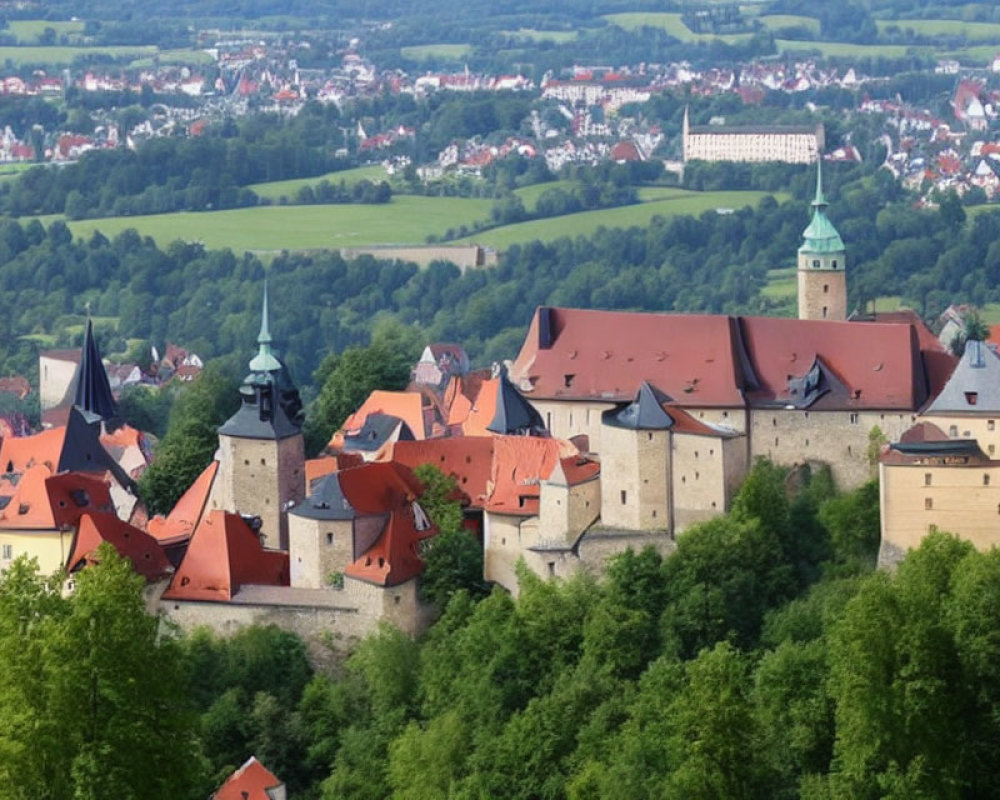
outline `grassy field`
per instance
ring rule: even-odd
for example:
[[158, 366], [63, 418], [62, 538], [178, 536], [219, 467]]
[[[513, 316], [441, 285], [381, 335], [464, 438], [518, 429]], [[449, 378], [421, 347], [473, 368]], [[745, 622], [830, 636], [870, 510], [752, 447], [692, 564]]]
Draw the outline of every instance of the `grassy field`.
[[571, 237], [591, 235], [600, 227], [610, 228], [648, 225], [652, 218], [658, 216], [666, 217], [683, 214], [698, 215], [705, 211], [723, 208], [729, 209], [756, 204], [769, 193], [750, 191], [718, 192], [691, 192], [686, 190], [662, 188], [649, 191], [671, 192], [667, 196], [634, 205], [585, 212], [540, 220], [534, 220], [501, 227], [470, 236], [460, 241], [464, 243], [475, 242], [503, 250], [513, 244], [533, 240], [551, 241], [566, 236]]
[[684, 42], [697, 42], [715, 40], [720, 40], [728, 42], [736, 42], [743, 41], [749, 38], [751, 34], [731, 34], [725, 35], [699, 34], [693, 32], [683, 23], [681, 13], [653, 12], [627, 12], [607, 15], [603, 16], [608, 22], [626, 30], [635, 30], [641, 27], [657, 27], [664, 30], [670, 35]]
[[46, 28], [52, 28], [57, 36], [83, 33], [84, 27], [84, 22], [80, 21], [12, 20], [8, 24], [6, 30], [17, 38], [18, 42], [22, 44], [33, 44], [38, 42]]
[[992, 41], [1000, 42], [1000, 23], [965, 22], [960, 20], [932, 19], [910, 20], [877, 20], [876, 24], [880, 32], [894, 26], [903, 31], [910, 29], [919, 35], [930, 36], [963, 36], [970, 41], [988, 42]]
[[773, 15], [763, 15], [757, 18], [762, 24], [770, 30], [777, 30], [785, 28], [798, 27], [807, 29], [815, 34], [819, 33], [820, 27], [819, 20], [813, 17], [782, 14], [775, 14]]
[[815, 50], [819, 51], [825, 56], [865, 57], [877, 58], [881, 56], [886, 57], [898, 57], [906, 55], [907, 51], [912, 49], [925, 51], [929, 48], [913, 48], [902, 45], [867, 45], [833, 42], [808, 41], [777, 39], [776, 43], [780, 51], [785, 52], [806, 51]]
[[299, 189], [306, 185], [315, 186], [324, 179], [333, 184], [338, 184], [342, 181], [349, 185], [365, 180], [379, 181], [388, 179], [384, 168], [380, 165], [370, 165], [342, 171], [328, 173], [317, 177], [288, 180], [254, 184], [249, 186], [258, 196], [277, 201], [283, 196], [292, 200]]
[[75, 236], [87, 238], [97, 229], [111, 238], [127, 228], [134, 228], [142, 235], [150, 235], [161, 247], [176, 239], [203, 242], [207, 248], [230, 248], [236, 251], [279, 251], [285, 249], [313, 249], [372, 244], [422, 244], [428, 234], [442, 234], [447, 228], [471, 224], [488, 216], [492, 200], [479, 199], [397, 196], [387, 205], [334, 205], [276, 206], [198, 213], [183, 213], [76, 221], [68, 223]]
[[127, 67], [134, 69], [141, 69], [153, 67], [157, 62], [162, 65], [193, 65], [197, 64], [204, 65], [213, 64], [214, 60], [210, 54], [202, 50], [194, 49], [161, 50], [154, 55], [150, 55], [131, 61]]
[[0, 64], [9, 61], [15, 65], [42, 64], [49, 66], [59, 66], [70, 65], [78, 56], [103, 54], [115, 58], [138, 58], [144, 56], [153, 56], [156, 52], [156, 46], [142, 46], [98, 47], [42, 46], [0, 46]]
[[761, 290], [761, 295], [768, 299], [778, 301], [794, 298], [797, 294], [797, 270], [794, 266], [789, 268], [773, 269], [768, 271], [767, 276], [768, 282]]
[[464, 58], [471, 52], [472, 48], [471, 44], [433, 44], [402, 47], [401, 51], [402, 57], [417, 61], [421, 61], [440, 58], [440, 59], [457, 60]]
[[533, 212], [538, 199], [544, 192], [550, 189], [560, 189], [564, 191], [569, 191], [576, 185], [576, 181], [566, 180], [560, 180], [542, 183], [520, 188], [515, 190], [514, 194], [520, 197], [527, 211]]
[[578, 35], [576, 31], [560, 31], [523, 28], [516, 30], [507, 30], [500, 33], [509, 36], [527, 39], [537, 42], [542, 41], [549, 41], [557, 43], [563, 43], [574, 40]]

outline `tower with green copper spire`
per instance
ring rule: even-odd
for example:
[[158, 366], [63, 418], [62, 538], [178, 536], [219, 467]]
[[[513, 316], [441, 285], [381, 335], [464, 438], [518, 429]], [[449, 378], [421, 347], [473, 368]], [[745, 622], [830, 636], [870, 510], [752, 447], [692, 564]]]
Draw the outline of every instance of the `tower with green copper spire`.
[[798, 251], [798, 315], [800, 319], [827, 320], [847, 320], [846, 250], [839, 233], [826, 215], [827, 202], [822, 189], [822, 163], [821, 156], [817, 163], [816, 195], [812, 203], [812, 219], [803, 233], [804, 241]]
[[287, 550], [287, 511], [305, 496], [303, 421], [302, 401], [286, 367], [275, 352], [269, 326], [268, 286], [265, 282], [257, 353], [249, 360], [249, 371], [240, 388], [240, 409], [219, 428], [219, 467], [210, 498], [210, 506], [251, 517], [259, 517], [261, 521], [260, 533], [266, 546]]

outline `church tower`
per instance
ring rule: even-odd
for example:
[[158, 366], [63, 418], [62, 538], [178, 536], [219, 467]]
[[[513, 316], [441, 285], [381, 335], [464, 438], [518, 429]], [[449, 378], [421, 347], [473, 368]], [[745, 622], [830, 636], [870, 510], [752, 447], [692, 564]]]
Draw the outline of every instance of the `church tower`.
[[822, 190], [822, 160], [821, 155], [817, 165], [816, 195], [812, 203], [813, 214], [810, 223], [803, 233], [804, 242], [798, 250], [798, 306], [800, 319], [819, 320], [846, 320], [847, 314], [846, 255], [844, 245], [837, 230], [827, 217], [825, 211], [828, 205]]
[[258, 352], [249, 363], [250, 371], [240, 388], [241, 404], [239, 409], [219, 430], [219, 468], [213, 487], [210, 507], [261, 518], [261, 534], [266, 547], [288, 549], [288, 510], [303, 499], [305, 492], [304, 460], [304, 442], [301, 430], [303, 412], [301, 400], [284, 364], [273, 351], [268, 319], [268, 296], [265, 282], [261, 325], [258, 340]]

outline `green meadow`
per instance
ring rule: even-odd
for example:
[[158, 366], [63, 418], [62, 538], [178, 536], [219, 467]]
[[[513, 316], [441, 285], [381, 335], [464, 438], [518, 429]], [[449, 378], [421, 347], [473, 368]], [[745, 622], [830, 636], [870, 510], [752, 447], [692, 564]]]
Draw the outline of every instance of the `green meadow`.
[[15, 36], [20, 44], [33, 44], [39, 41], [46, 28], [50, 28], [55, 31], [57, 37], [61, 35], [82, 34], [84, 27], [84, 21], [14, 20], [10, 20], [6, 27], [6, 31]]
[[728, 42], [738, 42], [748, 39], [751, 34], [733, 34], [719, 35], [694, 33], [683, 23], [681, 13], [653, 12], [626, 12], [607, 15], [603, 17], [608, 22], [625, 30], [635, 30], [641, 27], [653, 27], [662, 29], [672, 36], [684, 42], [697, 42], [715, 40], [720, 40]]
[[[770, 193], [753, 191], [707, 192], [693, 192], [681, 189], [653, 188], [647, 192], [664, 192], [659, 198], [646, 200], [638, 204], [584, 212], [503, 226], [472, 235], [459, 241], [463, 243], [477, 243], [503, 250], [514, 244], [533, 240], [550, 241], [560, 238], [592, 235], [599, 228], [622, 228], [648, 225], [653, 218], [689, 214], [698, 215], [706, 211], [733, 209], [756, 204]], [[785, 195], [776, 195], [781, 202]], [[640, 190], [640, 198], [646, 190]]]
[[864, 57], [876, 58], [880, 57], [902, 57], [910, 50], [928, 50], [928, 48], [919, 48], [903, 45], [869, 45], [835, 42], [811, 41], [776, 39], [777, 46], [782, 52], [819, 51], [825, 56]]
[[877, 20], [876, 24], [880, 33], [891, 27], [895, 27], [902, 31], [911, 30], [918, 35], [927, 36], [963, 36], [969, 41], [985, 42], [996, 41], [1000, 42], [1000, 23], [967, 22], [960, 20], [934, 19], [902, 19], [900, 20]]
[[267, 206], [211, 212], [196, 212], [74, 221], [67, 224], [75, 236], [87, 238], [97, 229], [110, 238], [125, 230], [133, 227], [143, 236], [149, 235], [162, 247], [177, 239], [202, 242], [208, 248], [230, 248], [236, 251], [269, 251], [334, 248], [357, 245], [423, 243], [429, 234], [441, 234], [450, 227], [472, 224], [488, 216], [493, 201], [487, 199], [437, 198], [410, 196], [395, 196], [390, 203], [381, 205], [339, 204], [335, 205]]
[[315, 186], [325, 179], [333, 184], [338, 184], [342, 181], [350, 186], [363, 180], [376, 182], [389, 179], [382, 165], [371, 165], [351, 169], [327, 173], [321, 176], [253, 184], [246, 187], [252, 190], [260, 197], [276, 201], [285, 196], [290, 202], [303, 186]]
[[777, 30], [794, 27], [808, 29], [814, 34], [818, 34], [820, 30], [819, 20], [813, 17], [784, 14], [775, 14], [771, 15], [763, 15], [757, 18], [764, 26], [770, 30]]
[[576, 31], [539, 30], [539, 29], [522, 28], [517, 30], [510, 30], [500, 31], [503, 35], [531, 40], [532, 42], [548, 41], [559, 43], [563, 43], [574, 40], [578, 35]]
[[403, 57], [416, 61], [423, 61], [433, 59], [459, 60], [465, 57], [473, 50], [470, 44], [443, 43], [441, 44], [421, 45], [402, 47], [400, 51]]
[[0, 64], [9, 61], [15, 65], [28, 65], [65, 66], [72, 64], [75, 59], [80, 56], [105, 55], [115, 59], [136, 58], [156, 55], [156, 46], [143, 46], [74, 47], [70, 46], [0, 46]]

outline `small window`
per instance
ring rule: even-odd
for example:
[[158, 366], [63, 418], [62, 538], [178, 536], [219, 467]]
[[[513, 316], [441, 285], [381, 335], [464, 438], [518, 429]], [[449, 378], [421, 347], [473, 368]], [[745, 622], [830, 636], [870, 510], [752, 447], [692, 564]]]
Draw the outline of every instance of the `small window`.
[[828, 294], [829, 292], [829, 286], [825, 284], [823, 286], [823, 292], [824, 294]]
[[851, 413], [849, 417], [849, 420], [851, 424], [857, 424], [859, 420], [859, 415], [856, 413]]
[[261, 457], [260, 462], [262, 466], [266, 466], [266, 459]]
[[837, 269], [838, 267], [838, 263], [836, 259], [832, 260], [832, 267], [833, 269]]
[[987, 421], [987, 430], [991, 432], [995, 430], [995, 420], [992, 420], [992, 419]]
[[778, 447], [779, 445], [779, 438], [777, 437], [775, 437], [775, 447]]
[[554, 568], [556, 567], [555, 562], [548, 562], [547, 565], [548, 569], [548, 573], [550, 577], [554, 577], [556, 573]]
[[394, 598], [394, 604], [398, 606], [401, 602], [401, 596], [399, 595], [395, 595]]
[[564, 374], [564, 388], [571, 388], [573, 384], [575, 378], [575, 374]]
[[819, 268], [821, 264], [820, 260], [817, 259], [812, 261], [812, 267], [815, 268]]
[[932, 473], [925, 473], [924, 478], [924, 486], [932, 486]]
[[626, 490], [621, 490], [620, 493], [620, 501], [622, 505], [626, 504], [627, 500], [627, 494]]
[[930, 497], [925, 497], [925, 510], [933, 510], [933, 499]]
[[990, 456], [994, 455], [995, 451], [995, 445], [991, 444], [989, 445], [988, 446], [988, 452]]
[[957, 425], [951, 425], [949, 428], [949, 436], [954, 438], [958, 436], [958, 429]]
[[826, 319], [828, 314], [828, 310], [827, 306], [823, 306], [822, 309], [822, 319]]
[[13, 546], [10, 544], [2, 544], [2, 556], [3, 560], [11, 560], [13, 557]]
[[964, 393], [966, 401], [969, 405], [977, 405], [978, 397], [978, 393], [974, 391], [968, 391]]
[[327, 545], [332, 545], [334, 542], [334, 536], [332, 532], [328, 532], [326, 535], [326, 541]]
[[987, 472], [983, 476], [983, 485], [985, 486], [989, 486], [990, 484], [990, 476]]

